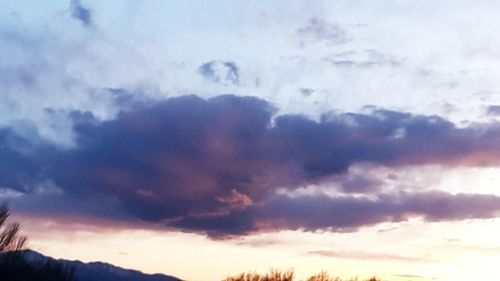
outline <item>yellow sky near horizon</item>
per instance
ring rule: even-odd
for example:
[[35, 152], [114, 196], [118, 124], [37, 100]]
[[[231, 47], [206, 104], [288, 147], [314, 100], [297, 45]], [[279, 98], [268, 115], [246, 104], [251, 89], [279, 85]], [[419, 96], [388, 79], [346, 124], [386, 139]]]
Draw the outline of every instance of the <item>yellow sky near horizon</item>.
[[293, 267], [299, 280], [324, 270], [335, 276], [346, 278], [357, 276], [363, 278], [375, 275], [387, 281], [415, 280], [469, 281], [471, 277], [482, 277], [474, 280], [493, 281], [500, 258], [500, 245], [495, 236], [500, 228], [500, 219], [449, 223], [424, 223], [418, 220], [397, 224], [385, 224], [367, 228], [351, 233], [313, 233], [297, 231], [287, 231], [254, 235], [238, 239], [215, 241], [200, 235], [166, 231], [131, 229], [100, 230], [86, 225], [74, 226], [68, 235], [61, 235], [66, 226], [53, 222], [44, 226], [23, 223], [24, 230], [30, 238], [30, 248], [54, 257], [75, 260], [108, 262], [122, 267], [136, 269], [149, 273], [163, 273], [194, 281], [217, 280], [246, 271], [266, 272], [270, 268], [287, 269]]

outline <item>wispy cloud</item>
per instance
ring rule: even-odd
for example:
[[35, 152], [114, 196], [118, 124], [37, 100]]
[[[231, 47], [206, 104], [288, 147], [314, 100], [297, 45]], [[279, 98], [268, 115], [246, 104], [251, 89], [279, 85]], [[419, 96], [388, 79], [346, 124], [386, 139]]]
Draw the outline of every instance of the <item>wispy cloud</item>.
[[77, 20], [81, 22], [84, 26], [88, 27], [93, 25], [93, 18], [92, 11], [90, 8], [86, 7], [82, 4], [81, 0], [71, 0], [70, 8], [71, 14], [72, 17]]
[[438, 278], [434, 277], [426, 277], [421, 275], [407, 274], [393, 274], [393, 276], [406, 278], [410, 278], [425, 279], [438, 280]]
[[340, 24], [336, 23], [331, 23], [321, 18], [311, 18], [305, 26], [301, 27], [296, 32], [301, 36], [303, 40], [302, 44], [318, 43], [337, 44], [344, 44], [350, 41], [351, 39], [348, 33]]
[[486, 110], [487, 115], [492, 116], [499, 116], [500, 114], [500, 106], [498, 105], [491, 105], [487, 107]]
[[239, 68], [235, 62], [229, 61], [211, 61], [203, 64], [198, 68], [198, 72], [205, 78], [212, 82], [226, 84], [235, 84], [233, 85], [239, 84], [240, 74]]
[[[378, 253], [363, 251], [344, 251], [324, 250], [308, 251], [307, 254], [338, 258], [362, 260], [387, 260], [403, 262], [433, 263], [437, 262], [429, 258], [424, 257], [420, 257], [406, 256], [384, 253]], [[401, 276], [404, 277], [411, 277], [409, 276]]]

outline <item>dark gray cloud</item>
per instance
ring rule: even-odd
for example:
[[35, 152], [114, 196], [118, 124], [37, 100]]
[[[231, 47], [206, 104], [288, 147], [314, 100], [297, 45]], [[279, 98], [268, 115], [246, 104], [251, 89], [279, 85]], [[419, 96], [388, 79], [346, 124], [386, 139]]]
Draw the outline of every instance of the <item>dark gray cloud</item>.
[[71, 16], [76, 20], [80, 21], [84, 26], [88, 27], [92, 25], [93, 23], [92, 14], [92, 10], [89, 8], [84, 6], [81, 2], [81, 0], [71, 0], [70, 7]]
[[46, 171], [53, 159], [51, 153], [55, 148], [39, 142], [34, 143], [27, 139], [20, 136], [12, 130], [8, 129], [0, 129], [0, 187], [8, 188], [22, 193], [29, 192], [31, 187], [45, 178]]
[[[70, 112], [76, 136], [76, 147], [64, 150], [48, 146], [31, 146], [28, 140], [11, 140], [18, 148], [25, 141], [29, 154], [9, 146], [9, 134], [1, 135], [0, 170], [5, 175], [3, 184], [11, 186], [25, 186], [41, 180], [50, 180], [69, 198], [87, 200], [107, 198], [121, 210], [110, 211], [109, 217], [128, 215], [132, 220], [139, 219], [173, 228], [208, 234], [212, 236], [239, 235], [258, 231], [291, 229], [344, 231], [388, 221], [402, 221], [415, 216], [431, 221], [454, 220], [495, 217], [500, 209], [500, 198], [492, 195], [452, 194], [441, 192], [385, 194], [378, 189], [379, 182], [359, 175], [346, 175], [353, 164], [364, 163], [387, 166], [434, 164], [449, 166], [462, 165], [498, 165], [500, 153], [500, 126], [496, 123], [471, 125], [464, 128], [436, 116], [425, 116], [386, 110], [376, 110], [367, 114], [325, 114], [317, 121], [298, 115], [273, 116], [277, 109], [262, 99], [227, 95], [208, 99], [191, 96], [178, 97], [150, 105], [144, 104], [128, 107], [113, 120], [100, 122], [89, 113]], [[281, 188], [291, 190], [309, 183], [319, 184], [331, 180], [332, 176], [341, 176], [344, 195], [335, 197], [323, 195], [292, 197], [275, 193]], [[57, 204], [70, 213], [72, 204]], [[352, 191], [359, 194], [369, 193], [370, 197], [351, 196]], [[103, 217], [106, 207], [93, 215]], [[88, 215], [92, 217], [94, 208], [88, 208]]]

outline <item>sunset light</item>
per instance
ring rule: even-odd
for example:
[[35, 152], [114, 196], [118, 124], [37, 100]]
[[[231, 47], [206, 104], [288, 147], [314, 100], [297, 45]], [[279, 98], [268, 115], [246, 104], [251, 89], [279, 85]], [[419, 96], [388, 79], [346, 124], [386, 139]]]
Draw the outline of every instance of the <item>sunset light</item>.
[[[500, 4], [493, 1], [369, 0], [177, 1], [151, 0], [71, 0], [27, 1], [2, 0], [0, 24], [0, 281], [34, 280], [97, 281], [250, 280], [240, 274], [281, 274], [292, 268], [296, 281], [368, 280], [387, 281], [500, 281], [500, 54]], [[332, 279], [308, 278], [325, 271]], [[263, 278], [250, 281], [278, 281]]]

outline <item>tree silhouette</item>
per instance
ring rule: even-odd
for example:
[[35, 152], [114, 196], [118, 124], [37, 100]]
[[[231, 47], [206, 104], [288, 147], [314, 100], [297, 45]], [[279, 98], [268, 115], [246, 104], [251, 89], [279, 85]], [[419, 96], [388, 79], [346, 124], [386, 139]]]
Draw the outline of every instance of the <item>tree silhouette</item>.
[[[282, 271], [275, 269], [271, 269], [269, 273], [264, 274], [260, 274], [253, 272], [247, 273], [243, 273], [239, 275], [231, 277], [228, 277], [222, 281], [295, 281], [295, 275], [293, 269], [290, 269], [286, 271]], [[342, 279], [338, 278], [331, 277], [327, 272], [323, 271], [306, 279], [308, 281], [342, 281]], [[365, 281], [381, 281], [375, 277], [372, 278]], [[349, 281], [356, 281], [359, 279], [352, 279]]]
[[243, 273], [237, 276], [227, 278], [222, 281], [294, 281], [294, 272], [292, 268], [286, 271], [282, 271], [275, 269], [271, 269], [269, 273], [265, 274], [260, 274], [253, 272], [247, 273]]
[[17, 222], [8, 224], [7, 220], [10, 214], [6, 203], [0, 206], [0, 281], [73, 281], [74, 269], [56, 261], [50, 260], [30, 260], [28, 256], [29, 252], [26, 249], [27, 237], [19, 234], [20, 226]]
[[19, 235], [20, 225], [17, 223], [7, 224], [7, 220], [10, 214], [8, 208], [6, 204], [2, 204], [0, 207], [0, 253], [20, 251], [25, 249], [27, 238], [28, 237]]

